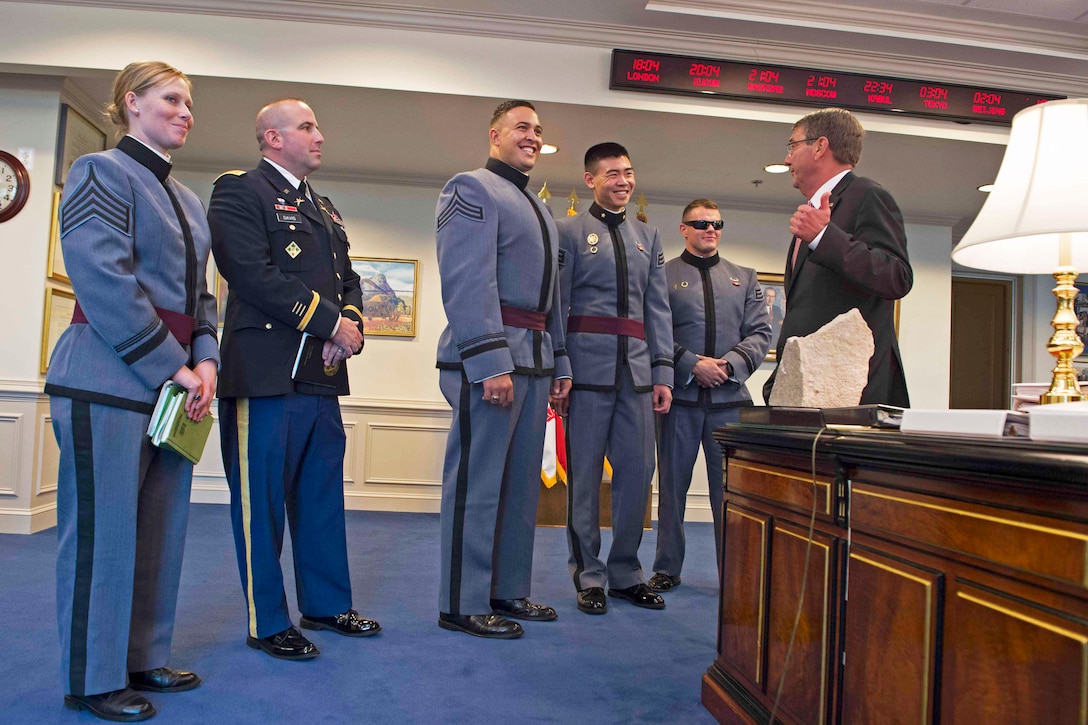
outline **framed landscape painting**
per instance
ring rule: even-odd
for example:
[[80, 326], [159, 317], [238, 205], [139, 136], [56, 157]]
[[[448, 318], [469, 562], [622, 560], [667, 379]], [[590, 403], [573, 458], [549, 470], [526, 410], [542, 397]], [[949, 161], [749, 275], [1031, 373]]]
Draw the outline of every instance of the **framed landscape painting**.
[[410, 260], [352, 257], [351, 261], [352, 269], [359, 275], [362, 294], [362, 308], [365, 335], [415, 337], [417, 329], [416, 315], [418, 282], [418, 260]]

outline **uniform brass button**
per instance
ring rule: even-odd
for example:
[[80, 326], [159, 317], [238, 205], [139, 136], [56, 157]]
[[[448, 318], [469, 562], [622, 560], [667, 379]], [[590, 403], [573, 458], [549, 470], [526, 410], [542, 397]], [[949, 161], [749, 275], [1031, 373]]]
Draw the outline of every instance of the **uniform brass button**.
[[342, 279], [340, 274], [338, 273], [336, 273], [336, 275], [338, 279]]
[[265, 329], [272, 329], [273, 325], [270, 322], [265, 324]]
[[336, 296], [338, 297], [338, 301], [342, 300], [342, 294], [337, 293], [339, 294]]
[[293, 225], [289, 225], [289, 230], [293, 231], [296, 229], [295, 225], [291, 224]]

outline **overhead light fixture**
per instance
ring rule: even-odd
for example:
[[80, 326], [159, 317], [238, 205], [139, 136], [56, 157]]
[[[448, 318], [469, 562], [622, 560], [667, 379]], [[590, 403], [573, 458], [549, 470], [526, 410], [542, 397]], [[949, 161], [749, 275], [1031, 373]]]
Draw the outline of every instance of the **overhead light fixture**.
[[993, 191], [994, 187], [994, 183], [988, 183], [977, 186], [977, 191], [984, 193], [989, 193]]
[[556, 145], [546, 143], [542, 144], [540, 152], [543, 155], [547, 155], [557, 153], [559, 149]]
[[1088, 216], [1084, 211], [1084, 201], [1088, 196], [1088, 175], [1083, 174], [1088, 162], [1088, 147], [1083, 143], [1088, 134], [1088, 98], [1049, 101], [1018, 112], [1013, 120], [1008, 144], [991, 195], [951, 255], [956, 262], [969, 267], [1019, 274], [1044, 274], [1052, 271], [1057, 284], [1053, 291], [1057, 299], [1057, 311], [1051, 323], [1054, 330], [1046, 349], [1057, 358], [1050, 389], [1040, 398], [1042, 404], [1083, 400], [1072, 361], [1085, 348], [1077, 332], [1078, 321], [1073, 304], [1079, 290], [1074, 284], [1078, 269], [1088, 268]]
[[768, 173], [775, 174], [780, 174], [785, 173], [789, 171], [789, 167], [784, 164], [778, 163], [772, 163], [764, 166], [764, 171]]

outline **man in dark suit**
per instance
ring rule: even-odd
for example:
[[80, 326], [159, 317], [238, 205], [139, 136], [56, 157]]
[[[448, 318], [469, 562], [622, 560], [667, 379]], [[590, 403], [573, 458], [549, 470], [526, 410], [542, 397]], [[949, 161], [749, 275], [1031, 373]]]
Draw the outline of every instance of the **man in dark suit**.
[[[873, 333], [875, 349], [869, 364], [868, 382], [860, 402], [909, 406], [909, 397], [894, 325], [895, 301], [909, 293], [913, 282], [902, 215], [892, 196], [880, 184], [852, 172], [860, 157], [864, 132], [856, 118], [845, 109], [827, 108], [808, 114], [795, 124], [788, 143], [785, 164], [790, 167], [794, 186], [809, 200], [792, 215], [789, 226], [793, 237], [786, 260], [785, 279], [786, 311], [776, 350], [779, 362], [788, 337], [808, 335], [851, 308], [857, 308]], [[777, 368], [764, 386], [764, 399], [769, 400]]]
[[777, 295], [777, 290], [772, 286], [764, 287], [765, 306], [771, 326], [771, 338], [770, 342], [771, 346], [777, 346], [783, 320], [783, 312], [776, 299]]
[[[219, 392], [222, 452], [231, 496], [232, 521], [243, 589], [247, 600], [249, 646], [282, 659], [309, 659], [319, 652], [292, 624], [287, 608], [280, 565], [285, 511], [291, 526], [297, 595], [303, 629], [326, 629], [350, 637], [378, 633], [379, 623], [361, 618], [352, 608], [346, 549], [343, 495], [343, 462], [346, 442], [337, 396], [349, 393], [345, 361], [363, 347], [360, 282], [350, 265], [347, 236], [341, 218], [329, 200], [308, 187], [306, 176], [320, 167], [322, 138], [313, 111], [302, 101], [289, 99], [271, 103], [258, 113], [256, 130], [263, 161], [251, 172], [228, 172], [216, 180], [208, 214], [216, 263], [229, 285]], [[319, 384], [292, 380], [292, 371], [304, 332], [321, 340], [325, 379]]]
[[449, 322], [438, 341], [439, 385], [453, 412], [445, 458], [441, 512], [441, 578], [439, 594], [439, 627], [487, 638], [510, 639], [523, 635], [522, 625], [510, 619], [541, 622], [558, 618], [554, 608], [529, 601], [539, 478], [549, 395], [562, 409], [570, 388], [570, 364], [565, 351], [559, 291], [558, 237], [549, 211], [526, 187], [542, 147], [542, 127], [532, 103], [512, 99], [497, 106], [489, 126], [489, 159], [483, 168], [455, 175], [444, 187], [437, 205], [436, 243], [444, 309]]

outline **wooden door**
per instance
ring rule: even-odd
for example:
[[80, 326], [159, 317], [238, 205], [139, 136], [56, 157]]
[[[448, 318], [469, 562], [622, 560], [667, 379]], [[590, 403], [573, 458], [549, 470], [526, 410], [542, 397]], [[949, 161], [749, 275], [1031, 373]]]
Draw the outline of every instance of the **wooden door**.
[[949, 407], [955, 409], [1006, 409], [1010, 406], [1012, 330], [1012, 308], [1013, 288], [1011, 280], [952, 277], [952, 308]]

